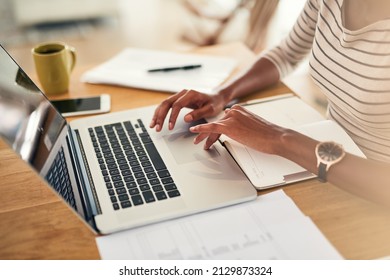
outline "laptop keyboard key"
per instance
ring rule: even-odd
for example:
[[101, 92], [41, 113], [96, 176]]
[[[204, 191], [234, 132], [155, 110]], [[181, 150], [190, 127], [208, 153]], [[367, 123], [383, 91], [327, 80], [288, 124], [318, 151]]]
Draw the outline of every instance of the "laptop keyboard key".
[[151, 188], [155, 191], [153, 192], [158, 192], [163, 191], [163, 189], [161, 185], [156, 185]]
[[132, 206], [131, 202], [129, 201], [125, 201], [121, 202], [122, 209], [123, 208], [128, 208]]
[[153, 143], [146, 143], [145, 145], [145, 149], [146, 149], [155, 168], [158, 170], [166, 169], [165, 163], [163, 161], [161, 157]]
[[148, 179], [152, 179], [157, 178], [157, 174], [153, 172], [154, 173], [148, 173], [147, 176]]
[[[122, 180], [122, 177], [120, 175], [116, 175], [111, 177], [113, 182], [120, 181]], [[112, 172], [111, 175], [113, 175]]]
[[157, 179], [152, 179], [150, 180], [149, 181], [150, 185], [155, 185], [160, 184], [160, 181]]
[[141, 196], [139, 195], [135, 195], [131, 197], [131, 199], [133, 203], [135, 206], [140, 205], [144, 203]]
[[128, 193], [126, 192], [128, 191], [124, 188], [120, 188], [116, 189], [116, 193], [119, 195]]
[[143, 185], [142, 186], [141, 184], [140, 189], [142, 192], [150, 190], [150, 186], [146, 184]]
[[153, 193], [150, 191], [146, 191], [142, 192], [142, 194], [144, 198], [146, 203], [150, 203], [155, 201], [155, 199]]
[[170, 172], [169, 174], [168, 170], [160, 170], [162, 171], [158, 171], [158, 174], [160, 178], [170, 177], [168, 176], [170, 176]]
[[175, 197], [180, 196], [180, 192], [177, 190], [172, 190], [174, 191], [169, 191], [168, 194], [169, 197], [171, 198]]
[[164, 185], [168, 184], [173, 183], [173, 181], [171, 177], [165, 177], [167, 178], [162, 178], [161, 181]]
[[137, 179], [137, 183], [140, 185], [147, 184], [147, 182], [148, 182], [146, 178], [142, 177], [142, 178]]
[[133, 181], [134, 182], [127, 182], [126, 186], [127, 186], [128, 189], [137, 188], [137, 183]]
[[167, 199], [167, 198], [166, 194], [162, 191], [158, 192], [155, 193], [157, 200], [162, 200]]
[[121, 181], [116, 181], [118, 182], [114, 182], [114, 187], [116, 188], [120, 188], [124, 186], [124, 183]]
[[129, 194], [132, 196], [140, 194], [139, 193], [139, 192], [138, 188], [132, 188], [134, 189], [129, 189]]
[[118, 197], [120, 201], [124, 201], [129, 200], [129, 196], [126, 194], [121, 194], [123, 195], [119, 195]]
[[177, 189], [176, 185], [172, 183], [173, 184], [170, 184], [164, 185], [165, 190], [167, 191], [176, 190]]

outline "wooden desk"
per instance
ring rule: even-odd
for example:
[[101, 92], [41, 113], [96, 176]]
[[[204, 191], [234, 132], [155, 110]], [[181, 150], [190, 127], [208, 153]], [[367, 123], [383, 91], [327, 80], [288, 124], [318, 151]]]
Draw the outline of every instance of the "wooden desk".
[[[95, 236], [51, 191], [37, 176], [0, 141], [0, 259], [100, 259], [95, 240]], [[390, 243], [388, 239], [390, 235], [390, 212], [348, 194], [329, 184], [321, 184], [316, 179], [284, 187], [284, 191], [290, 196], [304, 213], [309, 216], [329, 240], [346, 259], [370, 259], [390, 255]], [[99, 85], [92, 85], [81, 83], [78, 78], [87, 69], [99, 63], [96, 58], [88, 58], [90, 46], [78, 46], [76, 41], [76, 47], [81, 58], [73, 74], [69, 93], [58, 97], [90, 96], [106, 92], [112, 96], [112, 111], [116, 111], [158, 103], [167, 97], [166, 93]], [[231, 56], [240, 60], [239, 68], [244, 68], [255, 56], [243, 44], [230, 44], [196, 50], [200, 53]], [[36, 81], [29, 50], [25, 49], [10, 51], [29, 75]], [[290, 91], [283, 83], [253, 95], [249, 98], [255, 98], [284, 93]], [[103, 60], [108, 58], [123, 46], [116, 44], [114, 48], [104, 53]]]

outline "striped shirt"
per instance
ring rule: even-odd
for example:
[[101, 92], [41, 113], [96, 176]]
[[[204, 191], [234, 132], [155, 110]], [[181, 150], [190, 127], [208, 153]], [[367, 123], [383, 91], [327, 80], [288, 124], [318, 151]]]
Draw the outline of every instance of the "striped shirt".
[[282, 77], [290, 73], [299, 62], [309, 54], [310, 75], [326, 96], [329, 102], [328, 111], [328, 117], [339, 123], [352, 138], [365, 154], [369, 158], [382, 161], [390, 162], [390, 19], [379, 20], [362, 28], [352, 31], [346, 28], [343, 23], [343, 0], [308, 0], [301, 14], [287, 38], [283, 40], [280, 44], [266, 53], [265, 57], [274, 63]]

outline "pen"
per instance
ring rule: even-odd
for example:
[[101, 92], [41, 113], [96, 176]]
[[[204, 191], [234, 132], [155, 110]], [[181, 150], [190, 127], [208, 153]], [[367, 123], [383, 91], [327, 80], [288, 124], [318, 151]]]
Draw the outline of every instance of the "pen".
[[196, 64], [194, 65], [188, 65], [172, 67], [159, 68], [151, 69], [147, 70], [147, 72], [165, 72], [179, 70], [189, 70], [199, 68], [203, 65], [200, 64]]

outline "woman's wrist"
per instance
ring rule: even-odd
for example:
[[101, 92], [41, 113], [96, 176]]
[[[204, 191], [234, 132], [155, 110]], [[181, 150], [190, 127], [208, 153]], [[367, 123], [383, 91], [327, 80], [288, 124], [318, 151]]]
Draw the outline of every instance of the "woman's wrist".
[[280, 156], [290, 160], [298, 164], [311, 171], [315, 171], [316, 167], [315, 147], [317, 144], [319, 142], [298, 132], [290, 129], [285, 129], [281, 135], [277, 144], [275, 153]]
[[223, 88], [216, 92], [219, 97], [221, 101], [222, 100], [224, 106], [226, 106], [228, 104], [234, 99], [234, 95], [233, 90], [229, 87], [225, 87], [227, 88]]
[[279, 130], [279, 134], [273, 142], [274, 143], [273, 148], [272, 154], [274, 154], [289, 159], [291, 142], [293, 139], [295, 132], [295, 131], [285, 128], [280, 128]]
[[223, 98], [225, 105], [229, 104], [232, 101], [252, 93], [263, 89], [278, 82], [279, 80], [279, 72], [274, 63], [267, 59], [262, 57], [247, 69], [240, 75], [229, 81], [216, 89], [215, 93]]

